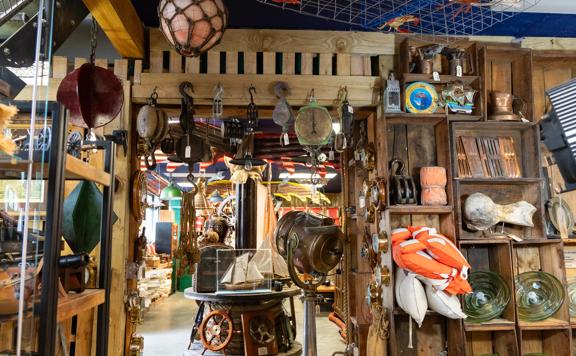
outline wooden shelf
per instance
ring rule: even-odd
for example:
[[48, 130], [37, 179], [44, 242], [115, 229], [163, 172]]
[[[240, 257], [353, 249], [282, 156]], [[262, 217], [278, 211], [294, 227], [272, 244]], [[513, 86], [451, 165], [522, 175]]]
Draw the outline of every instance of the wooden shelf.
[[478, 121], [482, 120], [484, 116], [483, 115], [463, 114], [450, 114], [450, 112], [447, 116], [449, 121]]
[[[395, 315], [404, 316], [408, 316], [408, 314], [403, 310], [399, 307], [395, 307], [393, 311], [394, 316]], [[434, 311], [428, 309], [426, 312], [426, 316], [439, 316], [440, 314]]]
[[73, 316], [85, 311], [96, 307], [99, 305], [104, 303], [105, 299], [105, 291], [102, 289], [88, 289], [83, 292], [78, 294], [71, 293], [65, 298], [60, 298], [58, 304], [58, 309], [57, 320], [61, 321], [69, 319]]
[[459, 242], [462, 245], [468, 245], [489, 244], [507, 244], [512, 240], [508, 237], [504, 237], [500, 238], [495, 237], [487, 238], [489, 237], [485, 238], [478, 238], [464, 239], [460, 239]]
[[464, 326], [465, 330], [470, 332], [477, 331], [497, 331], [510, 330], [514, 330], [516, 325], [514, 321], [509, 320], [500, 318], [495, 319], [481, 323], [474, 323], [464, 322]]
[[555, 330], [569, 328], [571, 323], [565, 320], [561, 320], [556, 318], [549, 318], [544, 320], [535, 322], [522, 321], [522, 320], [518, 321], [518, 326], [523, 330]]
[[390, 125], [406, 124], [415, 125], [435, 125], [442, 121], [446, 119], [447, 115], [444, 113], [422, 114], [412, 113], [406, 113], [386, 113], [384, 114], [386, 122]]
[[[66, 159], [66, 164], [65, 169], [66, 179], [73, 180], [86, 180], [101, 184], [105, 186], [109, 186], [111, 181], [111, 176], [103, 170], [96, 168], [81, 160], [67, 154]], [[20, 173], [27, 171], [30, 161], [22, 160], [13, 160], [9, 161], [5, 160], [0, 160], [0, 176], [4, 179], [20, 179]], [[44, 173], [44, 179], [47, 179], [48, 171], [48, 164], [46, 163], [35, 162], [33, 165], [33, 172], [36, 172], [42, 169]], [[8, 171], [18, 172], [14, 175], [9, 175], [5, 173]], [[44, 164], [44, 168], [40, 166]]]
[[576, 245], [576, 235], [572, 234], [570, 234], [568, 239], [561, 239], [559, 235], [549, 235], [549, 237], [553, 237], [554, 239], [552, 240], [560, 240], [566, 245]]
[[501, 177], [487, 178], [466, 178], [456, 177], [455, 180], [461, 183], [466, 184], [483, 184], [487, 183], [504, 184], [524, 184], [539, 183], [544, 179], [540, 178], [505, 178]]
[[403, 214], [415, 215], [442, 214], [451, 214], [453, 209], [452, 205], [442, 206], [433, 206], [411, 205], [395, 205], [388, 207], [390, 214], [398, 215]]
[[547, 239], [544, 238], [540, 239], [525, 239], [522, 241], [513, 241], [513, 245], [536, 245], [551, 244], [555, 244], [560, 243], [564, 240], [558, 239]]
[[402, 76], [403, 82], [407, 83], [412, 82], [417, 82], [419, 81], [423, 82], [427, 82], [431, 84], [444, 84], [455, 81], [461, 81], [465, 83], [469, 84], [481, 78], [480, 76], [470, 76], [468, 75], [459, 77], [454, 75], [450, 75], [440, 74], [440, 81], [435, 81], [432, 74], [408, 73], [403, 73]]
[[464, 122], [456, 122], [452, 124], [458, 128], [456, 129], [480, 129], [492, 132], [496, 130], [510, 130], [527, 129], [537, 124], [533, 122], [513, 121], [504, 121], [486, 120], [488, 121]]

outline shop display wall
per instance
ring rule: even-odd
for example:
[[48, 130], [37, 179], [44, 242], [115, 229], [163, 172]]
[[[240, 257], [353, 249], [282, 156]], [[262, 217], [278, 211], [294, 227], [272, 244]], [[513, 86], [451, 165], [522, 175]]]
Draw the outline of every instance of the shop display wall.
[[[449, 205], [438, 207], [412, 206], [389, 206], [377, 218], [385, 221], [385, 230], [408, 224], [420, 224], [436, 228], [460, 246], [475, 268], [497, 269], [513, 289], [513, 277], [521, 271], [543, 269], [564, 280], [563, 255], [558, 253], [565, 243], [545, 239], [542, 188], [538, 160], [538, 127], [529, 123], [508, 124], [485, 122], [488, 116], [489, 91], [496, 88], [518, 94], [535, 103], [526, 116], [529, 121], [536, 122], [544, 107], [543, 89], [559, 84], [575, 73], [572, 63], [563, 59], [564, 54], [542, 56], [536, 61], [532, 78], [532, 50], [511, 45], [509, 39], [489, 39], [507, 41], [506, 45], [466, 42], [461, 45], [472, 55], [474, 64], [462, 79], [480, 92], [478, 104], [471, 116], [446, 114], [441, 111], [434, 114], [384, 114], [380, 106], [380, 95], [389, 71], [394, 68], [394, 57], [398, 61], [397, 74], [403, 86], [412, 81], [429, 81], [438, 86], [456, 78], [442, 74], [437, 84], [431, 77], [407, 73], [406, 43], [394, 35], [311, 31], [228, 30], [222, 44], [200, 58], [183, 58], [171, 49], [156, 29], [150, 29], [150, 56], [146, 61], [118, 60], [113, 65], [115, 73], [124, 81], [126, 103], [123, 120], [115, 120], [106, 130], [123, 127], [129, 131], [133, 111], [145, 102], [154, 87], [158, 86], [159, 102], [170, 113], [178, 114], [180, 99], [178, 83], [189, 79], [194, 85], [194, 96], [199, 115], [210, 114], [215, 85], [222, 83], [225, 88], [224, 100], [228, 110], [244, 116], [248, 96], [247, 86], [254, 84], [258, 89], [256, 100], [265, 117], [270, 113], [276, 100], [272, 87], [275, 81], [286, 81], [291, 89], [289, 101], [295, 107], [305, 104], [310, 89], [314, 88], [320, 104], [328, 106], [336, 114], [335, 99], [340, 88], [347, 87], [351, 105], [355, 107], [357, 119], [367, 121], [368, 140], [376, 146], [376, 169], [369, 173], [356, 166], [347, 167], [344, 206], [356, 208], [356, 214], [347, 211], [347, 258], [343, 270], [351, 278], [338, 277], [336, 310], [352, 329], [348, 340], [355, 340], [362, 349], [371, 319], [365, 299], [372, 272], [360, 255], [365, 225], [372, 232], [378, 232], [378, 224], [365, 224], [356, 200], [364, 178], [389, 177], [388, 160], [396, 156], [406, 160], [410, 174], [427, 165], [437, 165], [447, 168]], [[557, 312], [552, 321], [526, 325], [518, 321], [515, 309], [508, 307], [500, 321], [486, 325], [455, 322], [430, 312], [422, 329], [415, 329], [415, 349], [407, 349], [407, 316], [395, 306], [393, 291], [393, 266], [390, 252], [382, 255], [383, 264], [390, 268], [391, 282], [382, 292], [383, 304], [388, 307], [392, 333], [389, 343], [391, 354], [411, 354], [426, 355], [443, 350], [447, 345], [451, 354], [478, 355], [497, 352], [501, 355], [535, 352], [563, 355], [571, 346], [571, 334], [566, 304]], [[527, 238], [524, 243], [493, 241], [462, 230], [462, 197], [479, 188], [495, 199], [525, 199], [539, 207], [533, 228], [512, 231]], [[487, 132], [514, 137], [523, 175], [518, 178], [463, 178], [458, 176], [455, 140], [460, 135], [481, 135]], [[120, 183], [121, 194], [115, 194], [114, 207], [121, 221], [114, 226], [112, 309], [122, 317], [111, 319], [110, 354], [120, 354], [119, 350], [128, 344], [134, 329], [130, 323], [124, 329], [125, 315], [122, 299], [125, 289], [124, 260], [131, 260], [133, 242], [137, 234], [125, 227], [131, 218], [126, 203], [128, 193]], [[87, 59], [78, 58], [73, 61], [55, 57], [48, 97], [54, 96], [60, 79]], [[130, 152], [132, 142], [125, 160], [121, 147], [117, 153], [117, 177], [128, 185], [130, 168], [140, 165]], [[555, 43], [527, 41], [524, 45], [558, 49]], [[24, 99], [32, 94], [28, 86], [19, 96]], [[343, 155], [343, 162], [350, 162], [352, 151]], [[113, 66], [100, 58], [96, 63], [106, 67]], [[550, 66], [546, 59], [563, 65]], [[135, 287], [128, 280], [128, 289]]]

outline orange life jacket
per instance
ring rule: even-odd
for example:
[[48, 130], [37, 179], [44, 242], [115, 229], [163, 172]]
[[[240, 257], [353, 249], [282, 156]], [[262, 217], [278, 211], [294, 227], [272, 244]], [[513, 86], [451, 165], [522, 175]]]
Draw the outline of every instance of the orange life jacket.
[[450, 294], [461, 294], [470, 293], [472, 289], [466, 280], [470, 266], [464, 257], [453, 243], [448, 238], [438, 233], [434, 228], [410, 226], [406, 228], [399, 228], [392, 231], [393, 258], [396, 264], [402, 268], [417, 274], [420, 280]]

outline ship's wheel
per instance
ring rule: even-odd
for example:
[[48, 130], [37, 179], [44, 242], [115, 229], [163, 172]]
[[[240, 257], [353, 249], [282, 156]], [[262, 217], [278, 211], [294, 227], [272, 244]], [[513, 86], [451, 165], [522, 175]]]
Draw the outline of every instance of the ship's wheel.
[[205, 349], [202, 356], [206, 350], [215, 351], [222, 351], [224, 355], [226, 355], [224, 350], [229, 344], [233, 335], [233, 322], [229, 315], [222, 311], [218, 310], [214, 310], [207, 315], [202, 322], [199, 329], [201, 340]]
[[261, 316], [256, 316], [250, 320], [249, 324], [251, 337], [260, 345], [265, 345], [270, 343], [275, 340], [275, 335], [274, 326], [273, 322], [269, 319]]

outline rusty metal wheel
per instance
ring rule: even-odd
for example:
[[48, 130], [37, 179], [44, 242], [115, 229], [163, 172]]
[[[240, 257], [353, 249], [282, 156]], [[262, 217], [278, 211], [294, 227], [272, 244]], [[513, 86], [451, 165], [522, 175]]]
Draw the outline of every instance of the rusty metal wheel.
[[200, 337], [204, 347], [211, 351], [220, 351], [226, 348], [229, 344], [233, 336], [233, 322], [229, 315], [219, 310], [214, 310], [205, 317], [200, 326]]

